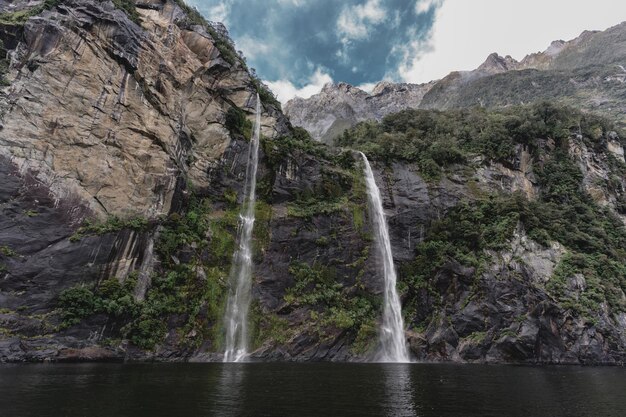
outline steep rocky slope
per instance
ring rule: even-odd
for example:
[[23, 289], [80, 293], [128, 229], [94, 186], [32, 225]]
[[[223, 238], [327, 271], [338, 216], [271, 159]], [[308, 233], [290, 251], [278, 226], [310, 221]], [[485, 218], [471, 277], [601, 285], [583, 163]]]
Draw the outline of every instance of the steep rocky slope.
[[624, 143], [602, 120], [573, 111], [544, 104], [528, 108], [514, 108], [491, 113], [478, 110], [455, 112], [409, 111], [385, 118], [382, 124], [364, 123], [345, 133], [339, 143], [359, 148], [381, 161], [379, 183], [384, 184], [392, 234], [405, 290], [404, 304], [405, 316], [412, 326], [411, 347], [417, 356], [426, 360], [576, 362], [622, 362], [624, 353], [624, 295], [626, 272], [624, 266], [626, 165], [622, 156]]
[[[626, 109], [623, 104], [626, 93], [626, 22], [601, 32], [584, 32], [577, 38], [567, 42], [555, 41], [543, 52], [528, 55], [519, 62], [509, 56], [503, 57], [495, 53], [490, 55], [483, 64], [473, 71], [456, 71], [440, 80], [421, 85], [401, 84], [386, 84], [386, 89], [369, 95], [348, 85], [328, 86], [319, 94], [305, 100], [296, 98], [286, 104], [285, 111], [295, 125], [309, 130], [314, 138], [328, 142], [348, 126], [367, 119], [380, 120], [387, 113], [370, 109], [369, 104], [383, 108], [379, 103], [394, 102], [392, 112], [411, 108], [446, 109], [479, 106], [488, 108], [529, 103], [550, 99], [608, 116], [619, 122], [621, 126], [626, 125]], [[410, 91], [409, 97], [397, 90]]]
[[[314, 142], [304, 130], [292, 127], [268, 92], [250, 75], [221, 25], [207, 23], [181, 3], [155, 0], [103, 2], [70, 0], [43, 2], [1, 2], [0, 33], [6, 54], [0, 103], [0, 361], [151, 360], [219, 360], [223, 349], [222, 317], [237, 226], [254, 101], [258, 91], [263, 101], [262, 141], [254, 238], [255, 271], [251, 314], [253, 358], [263, 360], [365, 360], [375, 351], [383, 285], [372, 246], [362, 169], [352, 149], [364, 150], [371, 159], [385, 201], [409, 341], [414, 357], [425, 360], [539, 363], [622, 363], [626, 349], [625, 188], [624, 139], [609, 121], [548, 104], [495, 111], [416, 111], [387, 116], [382, 123], [362, 122], [341, 137], [342, 150]], [[381, 97], [377, 105], [394, 113], [396, 102]], [[379, 94], [395, 86], [380, 85]]]

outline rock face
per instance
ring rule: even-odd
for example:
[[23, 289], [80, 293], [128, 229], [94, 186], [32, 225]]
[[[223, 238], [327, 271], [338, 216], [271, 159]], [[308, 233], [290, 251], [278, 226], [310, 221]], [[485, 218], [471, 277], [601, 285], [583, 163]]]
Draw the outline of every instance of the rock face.
[[[31, 172], [60, 199], [75, 197], [85, 202], [91, 211], [99, 215], [141, 213], [156, 216], [169, 212], [176, 183], [177, 172], [184, 172], [199, 186], [206, 186], [208, 167], [221, 157], [230, 141], [229, 134], [224, 125], [224, 113], [232, 105], [248, 109], [252, 99], [250, 74], [240, 65], [233, 67], [222, 58], [211, 37], [202, 26], [176, 25], [186, 19], [182, 10], [172, 2], [156, 2], [154, 7], [138, 9], [143, 21], [141, 27], [130, 20], [123, 11], [115, 9], [112, 4], [74, 1], [61, 3], [54, 9], [28, 20], [21, 30], [16, 48], [11, 52], [12, 64], [7, 78], [11, 85], [5, 88], [1, 108], [3, 130], [0, 135], [0, 152], [18, 166], [21, 173]], [[276, 121], [268, 118], [263, 130], [266, 135], [275, 135]]]
[[443, 79], [420, 85], [380, 83], [371, 95], [342, 83], [335, 86], [328, 86], [319, 94], [307, 99], [296, 98], [285, 104], [285, 111], [295, 125], [307, 129], [315, 139], [328, 143], [348, 127], [364, 120], [379, 120], [387, 114], [406, 109], [447, 109], [479, 106], [487, 108], [528, 103], [549, 99], [610, 116], [626, 126], [626, 110], [622, 99], [626, 83], [626, 22], [601, 32], [584, 32], [576, 39], [569, 41], [555, 41], [543, 52], [531, 54], [518, 62], [509, 56], [503, 57], [495, 53], [491, 54], [482, 65], [473, 71], [453, 72]]
[[[383, 284], [373, 252], [362, 170], [352, 152], [327, 148], [294, 128], [234, 51], [224, 26], [207, 23], [180, 2], [140, 0], [126, 13], [107, 1], [69, 0], [56, 3], [0, 2], [2, 13], [33, 13], [19, 20], [0, 17], [0, 34], [9, 62], [0, 96], [0, 362], [122, 360], [199, 361], [221, 360], [222, 316], [247, 160], [250, 122], [257, 92], [261, 93], [263, 109], [254, 245], [253, 304], [251, 310], [253, 358], [261, 360], [368, 360], [376, 347]], [[583, 189], [597, 205], [625, 218], [624, 140], [616, 133], [600, 129], [571, 137], [561, 148], [550, 137], [542, 138], [540, 154], [519, 143], [508, 161], [494, 161], [480, 154], [446, 167], [436, 179], [427, 176], [419, 163], [402, 160], [372, 162], [388, 218], [412, 354], [420, 360], [441, 361], [540, 363], [622, 363], [626, 358], [626, 314], [613, 306], [626, 304], [624, 279], [619, 269], [611, 283], [615, 288], [611, 303], [592, 299], [595, 317], [585, 316], [566, 303], [597, 296], [598, 283], [588, 274], [565, 270], [572, 250], [554, 241], [540, 242], [519, 223], [500, 247], [482, 251], [480, 269], [460, 253], [450, 257], [430, 272], [414, 267], [431, 235], [458, 208], [483, 204], [485, 195], [519, 195], [531, 203], [546, 193], [536, 174], [557, 150], [572, 160]], [[332, 129], [399, 111], [407, 103], [419, 104], [432, 85], [415, 86], [380, 83], [370, 95], [347, 85], [327, 86], [315, 100], [329, 110], [309, 119], [321, 137]], [[520, 63], [493, 55], [473, 76], [480, 80], [508, 73]], [[293, 119], [308, 120], [303, 107], [289, 106]], [[559, 296], [550, 288], [560, 276]]]
[[[143, 277], [137, 285], [137, 299], [144, 297], [153, 265], [154, 228], [139, 232], [128, 230], [87, 237], [75, 243], [69, 239], [86, 219], [102, 223], [115, 216], [122, 218], [138, 217], [152, 222], [181, 208], [181, 194], [186, 186], [207, 189], [214, 171], [225, 154], [244, 155], [248, 147], [232, 139], [226, 124], [226, 112], [233, 107], [253, 112], [258, 81], [253, 78], [239, 57], [224, 56], [225, 33], [219, 34], [220, 27], [201, 24], [189, 11], [172, 1], [138, 1], [135, 21], [108, 1], [71, 0], [58, 2], [48, 10], [37, 9], [38, 2], [0, 2], [3, 14], [0, 33], [10, 63], [0, 95], [0, 206], [2, 210], [0, 244], [12, 256], [3, 256], [1, 267], [0, 301], [1, 327], [12, 329], [8, 335], [43, 336], [34, 343], [3, 335], [1, 360], [49, 359], [48, 343], [56, 354], [66, 348], [81, 348], [103, 330], [101, 320], [69, 332], [67, 336], [46, 336], [58, 330], [59, 321], [50, 315], [56, 308], [60, 291], [76, 285], [97, 283], [113, 276], [123, 282], [130, 273], [140, 271]], [[269, 103], [264, 104], [262, 134], [272, 138], [287, 130], [287, 119]], [[36, 10], [34, 16], [13, 22], [14, 12]]]

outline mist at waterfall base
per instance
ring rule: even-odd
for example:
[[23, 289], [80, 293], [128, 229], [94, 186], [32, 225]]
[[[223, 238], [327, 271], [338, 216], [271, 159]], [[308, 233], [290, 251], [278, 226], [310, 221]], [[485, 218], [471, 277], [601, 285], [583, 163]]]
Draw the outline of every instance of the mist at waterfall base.
[[383, 208], [380, 191], [376, 183], [373, 171], [365, 154], [359, 153], [363, 161], [366, 187], [368, 198], [370, 215], [374, 232], [374, 237], [379, 255], [384, 284], [383, 311], [382, 323], [379, 333], [380, 341], [379, 351], [375, 360], [381, 362], [409, 362], [409, 357], [404, 334], [404, 327], [399, 296], [396, 287], [397, 278], [387, 224]]
[[466, 365], [319, 363], [309, 364], [281, 363], [212, 363], [206, 364], [102, 364], [4, 365], [0, 371], [0, 416], [73, 417], [107, 417], [238, 416], [261, 417], [305, 416], [362, 417], [376, 416], [467, 417], [626, 417], [626, 369], [619, 367], [529, 367]]
[[237, 243], [239, 248], [234, 252], [229, 281], [230, 286], [228, 296], [224, 320], [224, 324], [226, 331], [224, 362], [240, 362], [246, 359], [248, 352], [248, 314], [251, 298], [252, 270], [253, 265], [252, 254], [252, 238], [255, 218], [256, 180], [258, 164], [258, 154], [260, 138], [261, 112], [260, 95], [256, 94], [256, 110], [253, 136], [250, 142], [247, 163], [243, 202], [239, 220]]

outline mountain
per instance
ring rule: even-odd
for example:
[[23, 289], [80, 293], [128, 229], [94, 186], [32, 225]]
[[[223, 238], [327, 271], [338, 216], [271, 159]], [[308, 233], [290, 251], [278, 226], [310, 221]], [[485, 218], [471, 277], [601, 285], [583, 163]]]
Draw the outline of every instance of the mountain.
[[[338, 88], [345, 103], [366, 103], [363, 108], [384, 122], [360, 122], [341, 136], [342, 150], [316, 142], [302, 129], [293, 127], [270, 92], [251, 73], [221, 24], [208, 22], [182, 2], [171, 0], [105, 0], [0, 1], [0, 304], [0, 362], [85, 361], [219, 361], [224, 350], [223, 316], [239, 221], [257, 93], [261, 100], [262, 134], [252, 251], [254, 275], [250, 313], [250, 342], [253, 360], [328, 361], [371, 359], [376, 349], [383, 302], [383, 282], [376, 254], [359, 151], [368, 154], [386, 211], [411, 356], [425, 361], [618, 364], [626, 361], [626, 188], [625, 135], [610, 120], [560, 105], [543, 103], [499, 109], [401, 110], [402, 100], [424, 101], [427, 87], [380, 84], [371, 95], [345, 85], [327, 87], [327, 96]], [[479, 72], [486, 78], [509, 74], [512, 61], [493, 56]], [[358, 121], [357, 115], [346, 110], [345, 120]]]
[[285, 112], [294, 125], [306, 128], [315, 139], [328, 143], [338, 134], [360, 121], [369, 120], [379, 120], [386, 115], [394, 113], [404, 109], [418, 107], [426, 92], [432, 88], [433, 83], [420, 85], [410, 84], [397, 84], [386, 82], [378, 83], [370, 94], [358, 88], [345, 83], [325, 85], [320, 93], [308, 99], [295, 98], [287, 103], [285, 107]]
[[495, 53], [490, 55], [483, 64], [473, 71], [454, 72], [440, 80], [422, 85], [400, 84], [401, 88], [417, 91], [408, 100], [392, 87], [375, 98], [362, 92], [347, 99], [342, 91], [355, 89], [345, 85], [335, 87], [329, 86], [319, 94], [307, 99], [295, 99], [285, 104], [285, 111], [296, 126], [300, 126], [310, 131], [314, 138], [328, 142], [347, 126], [366, 119], [379, 120], [387, 114], [369, 109], [368, 102], [395, 102], [394, 110], [417, 108], [432, 109], [450, 109], [477, 106], [490, 108], [535, 102], [543, 100], [554, 100], [603, 115], [618, 121], [621, 126], [626, 126], [626, 108], [624, 104], [626, 96], [626, 22], [601, 32], [584, 32], [577, 38], [568, 42], [555, 41], [543, 52], [527, 55], [520, 63], [508, 56], [502, 57]]

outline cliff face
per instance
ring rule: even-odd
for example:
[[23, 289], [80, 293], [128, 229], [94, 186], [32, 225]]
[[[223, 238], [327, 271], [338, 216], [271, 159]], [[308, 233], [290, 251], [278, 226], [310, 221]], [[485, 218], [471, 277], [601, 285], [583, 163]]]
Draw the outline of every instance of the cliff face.
[[[387, 114], [406, 109], [452, 109], [478, 106], [490, 108], [531, 103], [543, 100], [553, 100], [611, 117], [623, 127], [626, 123], [626, 109], [623, 104], [623, 99], [626, 74], [624, 63], [626, 56], [626, 22], [602, 32], [584, 32], [579, 37], [569, 41], [555, 41], [545, 51], [528, 55], [519, 62], [509, 56], [503, 57], [495, 53], [490, 55], [483, 64], [473, 71], [456, 71], [441, 79], [423, 85], [401, 84], [385, 84], [385, 88], [370, 95], [363, 92], [346, 97], [345, 91], [355, 91], [354, 87], [342, 84], [325, 88], [321, 93], [305, 100], [297, 98], [287, 103], [285, 109], [295, 125], [309, 130], [314, 138], [328, 143], [346, 128], [364, 120], [380, 120]], [[387, 102], [395, 104], [390, 112], [372, 110], [368, 107], [369, 103], [382, 110]], [[410, 91], [409, 97], [398, 91]]]
[[[220, 25], [206, 23], [182, 4], [170, 1], [106, 2], [72, 0], [44, 2], [0, 2], [0, 34], [6, 54], [0, 105], [0, 361], [149, 360], [216, 360], [223, 350], [222, 317], [237, 227], [253, 109], [258, 91], [263, 102], [262, 133], [254, 239], [254, 278], [251, 314], [253, 358], [265, 360], [365, 360], [376, 350], [383, 286], [372, 241], [361, 165], [353, 153], [318, 144], [300, 129], [293, 129], [268, 92], [251, 76]], [[626, 350], [626, 273], [624, 269], [626, 190], [623, 140], [608, 123], [565, 108], [537, 107], [515, 109], [515, 114], [493, 112], [406, 112], [391, 116], [385, 124], [365, 123], [346, 133], [343, 146], [365, 151], [372, 162], [388, 216], [408, 337], [414, 357], [426, 360], [540, 363], [620, 363]], [[327, 99], [350, 104], [335, 120], [361, 121], [347, 108], [363, 102], [374, 119], [398, 111], [404, 102], [419, 102], [426, 87], [380, 84], [371, 95], [346, 86], [326, 87]], [[480, 71], [499, 72], [503, 63], [495, 57]], [[312, 121], [325, 127], [323, 117]]]
[[[4, 88], [0, 111], [2, 116], [1, 153], [23, 173], [31, 172], [60, 199], [76, 198], [97, 216], [143, 214], [157, 216], [169, 211], [178, 173], [184, 173], [199, 187], [208, 185], [207, 171], [223, 154], [230, 142], [229, 132], [224, 125], [224, 116], [229, 106], [248, 108], [253, 99], [251, 77], [241, 63], [230, 64], [224, 60], [207, 30], [199, 25], [194, 25], [178, 6], [171, 2], [143, 2], [138, 10], [141, 26], [131, 21], [125, 13], [107, 2], [77, 2], [63, 2], [13, 28], [16, 36], [7, 35], [6, 45], [17, 45], [10, 53], [12, 66], [4, 79], [11, 85]], [[275, 136], [276, 117], [265, 118], [264, 134]]]
[[[245, 157], [247, 146], [242, 136], [233, 139], [226, 120], [229, 108], [253, 112], [258, 83], [250, 74], [218, 26], [210, 26], [192, 12], [174, 2], [145, 0], [125, 12], [110, 2], [78, 1], [1, 2], [0, 34], [7, 64], [0, 96], [0, 151], [2, 206], [0, 245], [6, 249], [1, 263], [3, 279], [0, 289], [3, 326], [26, 336], [55, 334], [59, 322], [48, 323], [48, 316], [57, 306], [60, 291], [81, 283], [90, 286], [114, 276], [123, 283], [131, 272], [142, 270], [134, 292], [138, 300], [144, 298], [154, 264], [153, 250], [160, 217], [181, 209], [181, 198], [187, 188], [208, 189], [225, 153]], [[287, 130], [287, 121], [271, 103], [264, 103], [262, 134], [272, 138]], [[112, 229], [115, 233], [93, 233], [77, 242], [76, 230], [86, 221], [111, 225], [121, 219]], [[18, 360], [28, 349], [13, 338], [3, 338], [3, 352], [14, 352]], [[94, 333], [86, 330], [68, 339], [82, 346]], [[51, 336], [39, 344], [43, 357], [48, 353], [41, 345], [49, 342], [58, 351], [59, 343]], [[139, 227], [127, 228], [125, 219], [141, 219]], [[243, 174], [232, 166], [234, 181]]]

